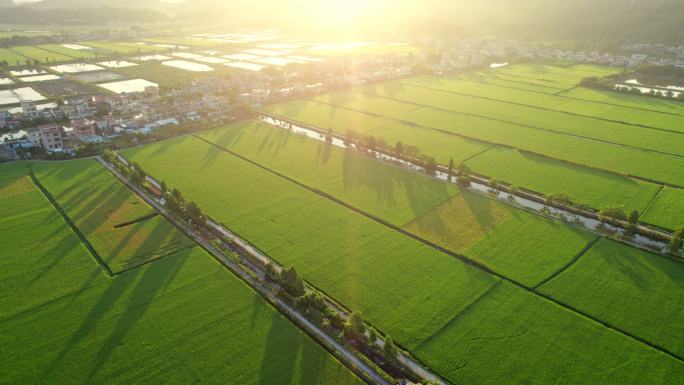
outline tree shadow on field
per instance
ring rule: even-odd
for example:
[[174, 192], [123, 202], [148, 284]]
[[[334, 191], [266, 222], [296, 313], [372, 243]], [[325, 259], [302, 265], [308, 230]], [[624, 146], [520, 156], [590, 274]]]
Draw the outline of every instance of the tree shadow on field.
[[[277, 157], [282, 149], [286, 146], [292, 134], [288, 131], [281, 129], [273, 127], [266, 127], [268, 130], [264, 136], [258, 149], [256, 154], [261, 154], [262, 152], [267, 151], [271, 154], [271, 158], [273, 159]], [[255, 132], [252, 134], [256, 135], [259, 133]]]
[[[406, 89], [405, 85], [399, 81], [391, 81], [393, 82], [388, 82], [382, 83], [379, 87], [383, 90], [380, 94], [384, 93], [390, 96], [394, 96], [394, 95], [403, 91]], [[372, 93], [377, 94], [377, 91]]]
[[216, 143], [222, 146], [229, 148], [234, 146], [238, 144], [242, 138], [246, 129], [238, 125], [233, 127], [228, 127], [221, 130], [219, 135], [215, 136], [216, 138]]
[[322, 143], [318, 143], [317, 146], [317, 163], [320, 164], [327, 164], [329, 161], [331, 156], [333, 144], [331, 143], [324, 142]]
[[300, 353], [302, 342], [302, 334], [297, 328], [292, 325], [277, 312], [267, 308], [263, 308], [273, 313], [271, 319], [270, 329], [266, 337], [264, 353], [261, 366], [259, 385], [286, 384], [291, 384], [294, 378], [297, 360]]
[[492, 229], [497, 223], [497, 221], [492, 211], [492, 204], [498, 204], [487, 198], [482, 197], [466, 190], [460, 190], [465, 204], [469, 209], [469, 211], [475, 219], [480, 227], [486, 230]]
[[267, 307], [264, 300], [260, 295], [255, 292], [253, 295], [253, 303], [251, 315], [250, 320], [252, 329], [254, 327], [259, 317], [259, 315], [263, 313]]
[[77, 346], [81, 342], [90, 336], [97, 322], [101, 320], [114, 306], [126, 290], [135, 280], [140, 271], [133, 271], [128, 274], [123, 275], [111, 280], [106, 289], [84, 318], [78, 328], [65, 343], [64, 346], [55, 359], [47, 367], [44, 372], [44, 378], [49, 378], [52, 372], [57, 370], [58, 366]]
[[211, 167], [219, 156], [223, 155], [223, 151], [217, 147], [211, 145], [203, 142], [201, 143], [206, 146], [206, 151], [205, 151], [203, 160], [202, 167]]
[[437, 182], [431, 180], [404, 170], [381, 164], [376, 161], [352, 152], [344, 152], [342, 175], [344, 190], [349, 191], [360, 188], [367, 188], [375, 192], [378, 204], [385, 208], [393, 208], [402, 209], [398, 197], [405, 196], [413, 218], [419, 217], [439, 206], [451, 197], [448, 187], [445, 183]]
[[[41, 254], [49, 258], [49, 263], [35, 275], [31, 281], [33, 283], [46, 276], [51, 271], [56, 268], [58, 264], [64, 260], [66, 256], [81, 246], [80, 238], [79, 240], [75, 235], [64, 233], [72, 231], [66, 222], [62, 223], [53, 232], [41, 242], [36, 243], [42, 245], [48, 243], [56, 237], [59, 237], [59, 241], [46, 252]], [[90, 254], [84, 249], [84, 254]], [[62, 220], [61, 216], [58, 220]], [[41, 261], [44, 259], [40, 259], [37, 261]]]
[[454, 195], [449, 192], [447, 183], [432, 181], [421, 176], [419, 177], [407, 171], [399, 169], [394, 169], [393, 172], [398, 174], [401, 181], [401, 186], [405, 189], [414, 217], [422, 216], [431, 210], [435, 209], [448, 200]]
[[140, 276], [130, 294], [125, 308], [118, 318], [116, 325], [93, 359], [94, 364], [83, 385], [98, 383], [95, 377], [108, 361], [113, 352], [121, 345], [128, 334], [145, 315], [151, 305], [175, 273], [185, 261], [185, 257], [179, 256], [165, 260], [163, 263], [154, 263], [140, 269], [136, 269], [120, 275], [117, 279], [126, 279], [129, 284], [133, 282], [127, 275]]
[[[178, 138], [174, 139], [166, 140], [156, 143], [154, 146], [154, 151], [150, 155], [150, 157], [154, 157], [159, 156], [167, 152], [172, 148], [176, 148], [176, 146], [182, 145], [186, 140], [188, 138]], [[138, 149], [132, 149], [131, 157], [134, 157]], [[145, 151], [145, 149], [149, 149], [149, 147], [145, 147], [142, 151]]]
[[[648, 277], [660, 277], [665, 274], [672, 283], [676, 284], [680, 290], [684, 290], [684, 265], [677, 261], [673, 261], [667, 258], [657, 255], [649, 253], [643, 256], [636, 256], [644, 252], [624, 247], [624, 252], [619, 252], [620, 249], [614, 250], [610, 247], [611, 243], [601, 240], [595, 247], [599, 255], [593, 255], [592, 258], [604, 258], [607, 263], [612, 266], [628, 279], [629, 282], [642, 291], [648, 292], [660, 288], [653, 283]], [[629, 255], [633, 253], [636, 255]]]
[[[348, 104], [349, 102], [353, 102], [360, 98], [357, 98], [358, 94], [351, 92], [342, 91], [338, 92], [335, 92], [331, 94], [328, 94], [328, 98], [327, 102], [333, 105], [339, 105], [344, 106]], [[320, 100], [324, 100], [323, 98]]]
[[396, 189], [398, 185], [398, 180], [393, 177], [392, 170], [380, 166], [372, 160], [361, 155], [347, 151], [344, 155], [342, 163], [342, 179], [344, 190], [350, 192], [356, 189], [360, 189], [367, 188], [374, 192], [378, 203], [388, 207], [396, 206]]
[[331, 361], [328, 357], [328, 353], [321, 349], [317, 344], [310, 340], [306, 335], [302, 334], [301, 339], [303, 340], [301, 344], [302, 348], [301, 350], [300, 371], [302, 377], [300, 382], [304, 385], [313, 384], [321, 384], [326, 383], [325, 372], [326, 374], [326, 367]]

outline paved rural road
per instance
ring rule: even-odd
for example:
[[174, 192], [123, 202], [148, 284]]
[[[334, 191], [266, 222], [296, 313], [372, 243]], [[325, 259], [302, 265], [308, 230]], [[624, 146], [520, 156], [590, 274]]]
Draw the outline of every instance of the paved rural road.
[[239, 266], [226, 257], [223, 253], [206, 240], [194, 230], [184, 223], [171, 216], [169, 212], [158, 202], [149, 196], [138, 187], [131, 184], [115, 169], [101, 158], [96, 156], [97, 160], [123, 183], [137, 194], [168, 220], [177, 226], [188, 236], [210, 253], [230, 270], [246, 282], [301, 328], [306, 330], [309, 334], [315, 336], [317, 341], [337, 353], [338, 357], [347, 362], [348, 366], [356, 367], [368, 378], [377, 384], [386, 385], [392, 385], [365, 363], [338, 342], [329, 336], [289, 305], [274, 295], [272, 291], [261, 284]]

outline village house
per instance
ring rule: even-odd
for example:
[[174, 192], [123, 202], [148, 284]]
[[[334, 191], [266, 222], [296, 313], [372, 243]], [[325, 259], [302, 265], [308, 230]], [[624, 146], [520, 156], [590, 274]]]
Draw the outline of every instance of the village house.
[[68, 118], [72, 119], [92, 116], [95, 113], [96, 109], [91, 106], [87, 99], [83, 98], [78, 98], [74, 99], [70, 99], [62, 105], [60, 107], [63, 112]]
[[64, 136], [64, 128], [61, 126], [53, 124], [43, 125], [27, 129], [27, 133], [28, 139], [34, 146], [41, 147], [47, 150], [61, 150], [64, 146], [63, 138]]
[[98, 135], [98, 128], [96, 123], [92, 120], [85, 118], [80, 118], [78, 119], [72, 119], [70, 122], [71, 127], [73, 127], [72, 136], [77, 139], [81, 140]]
[[25, 100], [21, 102], [21, 109], [23, 116], [27, 119], [35, 119], [41, 116], [36, 105], [33, 101], [29, 100]]

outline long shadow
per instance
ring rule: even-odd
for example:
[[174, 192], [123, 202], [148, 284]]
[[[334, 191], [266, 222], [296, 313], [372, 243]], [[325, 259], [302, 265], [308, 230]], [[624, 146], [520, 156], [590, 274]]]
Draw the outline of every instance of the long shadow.
[[241, 139], [243, 135], [245, 130], [243, 128], [237, 129], [238, 125], [233, 127], [229, 127], [221, 130], [221, 134], [216, 137], [216, 143], [226, 147], [231, 147], [238, 144]]
[[327, 164], [330, 160], [332, 152], [332, 147], [333, 147], [332, 143], [318, 143], [317, 146], [317, 163], [322, 164]]
[[[156, 219], [157, 223], [151, 231], [147, 233], [147, 237], [143, 239], [139, 246], [132, 254], [134, 256], [138, 256], [159, 248], [168, 242], [173, 240], [172, 235], [176, 235], [179, 241], [182, 239], [185, 240], [189, 240], [186, 236], [176, 230], [174, 226], [163, 217], [159, 217]], [[167, 254], [172, 254], [176, 252], [176, 250], [167, 251]], [[145, 223], [141, 223], [137, 226], [143, 227]]]
[[489, 199], [481, 197], [468, 191], [460, 191], [464, 202], [468, 207], [470, 212], [477, 222], [480, 227], [486, 230], [492, 229], [497, 223], [492, 211], [492, 206], [493, 202]]
[[[69, 213], [72, 220], [88, 235], [99, 227], [104, 223], [110, 228], [113, 224], [109, 223], [108, 212], [114, 212], [123, 206], [127, 201], [130, 196], [125, 190], [126, 186], [113, 184], [107, 189], [102, 191], [97, 198], [92, 200], [85, 206], [81, 208], [75, 213]], [[70, 207], [64, 210], [71, 211]]]
[[134, 271], [128, 274], [120, 276], [115, 279], [111, 280], [107, 288], [83, 319], [79, 327], [64, 344], [64, 346], [57, 356], [47, 367], [44, 372], [44, 378], [49, 378], [50, 375], [57, 367], [77, 346], [82, 341], [91, 335], [94, 329], [94, 325], [100, 320], [112, 309], [128, 287], [134, 282], [139, 273], [138, 271]]
[[97, 383], [97, 381], [92, 381], [97, 374], [107, 362], [113, 352], [123, 341], [128, 334], [144, 316], [152, 303], [168, 282], [168, 279], [178, 267], [184, 262], [184, 258], [178, 258], [165, 261], [165, 263], [151, 264], [140, 274], [140, 270], [134, 270], [118, 276], [116, 280], [127, 278], [128, 275], [140, 276], [134, 288], [129, 296], [129, 300], [125, 309], [121, 314], [114, 329], [102, 346], [93, 360], [94, 364], [83, 385]]
[[265, 342], [265, 350], [261, 365], [259, 385], [287, 384], [291, 384], [294, 376], [297, 358], [300, 353], [302, 341], [301, 340], [302, 336], [298, 329], [290, 326], [287, 321], [278, 313], [274, 311], [271, 320], [271, 326]]
[[217, 158], [222, 154], [221, 150], [217, 148], [212, 146], [208, 146], [208, 147], [204, 153], [204, 157], [202, 163], [202, 167], [204, 168], [213, 166]]
[[308, 337], [302, 334], [301, 339], [303, 339], [302, 344], [300, 366], [301, 380], [301, 384], [305, 385], [310, 384], [322, 384], [326, 383], [327, 378], [325, 377], [327, 364], [331, 362], [328, 354], [322, 354], [322, 349], [316, 344], [310, 341], [307, 341]]
[[265, 311], [267, 307], [266, 303], [262, 297], [254, 291], [253, 295], [253, 299], [252, 310], [250, 318], [250, 323], [253, 330], [255, 326], [260, 314]]
[[104, 260], [109, 266], [112, 261], [116, 259], [127, 246], [129, 241], [131, 241], [142, 227], [141, 225], [140, 225], [122, 229], [116, 231], [125, 231], [127, 232], [125, 236], [121, 238], [114, 248], [111, 249], [108, 253], [103, 256]]
[[453, 195], [449, 192], [447, 183], [424, 183], [427, 181], [421, 177], [419, 178], [402, 170], [397, 169], [393, 171], [400, 176], [402, 185], [405, 190], [415, 218], [420, 216], [431, 210], [436, 208], [435, 203], [441, 204], [447, 201]]
[[270, 127], [265, 127], [272, 130], [268, 134], [271, 140], [267, 148], [271, 151], [272, 159], [274, 159], [277, 157], [281, 150], [285, 148], [290, 140], [295, 137], [293, 134], [287, 131], [274, 128]]
[[350, 102], [353, 102], [359, 98], [353, 97], [361, 94], [359, 94], [347, 91], [342, 91], [338, 92], [335, 92], [331, 94], [328, 94], [328, 103], [335, 105], [342, 105], [342, 106], [346, 105]]
[[[629, 282], [642, 291], [649, 291], [654, 288], [645, 275], [650, 272], [657, 271], [663, 273], [669, 277], [672, 282], [683, 288], [684, 288], [684, 266], [682, 263], [668, 259], [658, 255], [653, 254], [643, 257], [634, 257], [609, 249], [605, 250], [606, 241], [594, 246], [600, 250], [603, 246], [604, 250], [597, 256], [592, 256], [599, 259], [602, 254], [605, 262], [612, 266], [628, 279]], [[625, 249], [625, 251], [637, 253], [633, 250]]]
[[396, 206], [396, 188], [398, 185], [398, 181], [390, 168], [384, 169], [372, 160], [359, 155], [348, 151], [344, 153], [342, 163], [342, 182], [345, 191], [351, 191], [358, 187], [363, 188], [368, 188], [374, 191], [378, 202], [385, 206], [390, 207]]
[[[34, 283], [38, 280], [44, 277], [58, 265], [68, 255], [74, 250], [82, 246], [79, 239], [65, 234], [65, 232], [70, 232], [71, 230], [68, 225], [65, 223], [59, 226], [56, 230], [41, 243], [49, 242], [60, 234], [62, 234], [60, 241], [57, 243], [46, 252], [41, 254], [49, 257], [49, 263], [32, 278], [31, 283]], [[83, 253], [89, 253], [86, 249]], [[56, 220], [61, 220], [61, 218], [57, 218]]]

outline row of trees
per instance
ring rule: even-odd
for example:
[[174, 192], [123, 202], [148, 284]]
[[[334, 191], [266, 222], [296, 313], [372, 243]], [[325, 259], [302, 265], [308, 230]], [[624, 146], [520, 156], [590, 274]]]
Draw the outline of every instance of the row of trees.
[[[379, 334], [374, 328], [366, 326], [361, 312], [355, 312], [354, 311], [345, 325], [344, 333], [347, 338], [363, 344], [377, 352], [379, 351], [377, 343], [380, 338]], [[390, 336], [385, 336], [381, 351], [382, 355], [391, 363], [396, 363], [399, 351], [397, 347]]]
[[[399, 141], [393, 146], [388, 145], [382, 138], [376, 138], [371, 135], [361, 135], [350, 129], [345, 132], [344, 143], [347, 148], [350, 148], [353, 143], [357, 150], [371, 152], [378, 151], [391, 154], [399, 159], [412, 162], [422, 167], [427, 175], [435, 175], [439, 169], [439, 165], [434, 158], [423, 154], [417, 146], [404, 144], [403, 142]], [[461, 176], [458, 183], [462, 183], [466, 186], [470, 186], [470, 179], [467, 175], [471, 172], [464, 163], [456, 166], [452, 157], [449, 162], [448, 173], [450, 182], [456, 175]], [[329, 129], [326, 135], [326, 141], [332, 142], [332, 129]]]
[[148, 175], [137, 162], [129, 161], [127, 164], [122, 162], [114, 152], [109, 149], [105, 149], [102, 155], [105, 160], [116, 168], [125, 177], [131, 181], [134, 185], [156, 193], [160, 193], [165, 201], [165, 205], [170, 212], [188, 221], [193, 225], [200, 227], [206, 226], [207, 222], [207, 217], [195, 202], [186, 200], [180, 191], [176, 189], [169, 190], [163, 180], [160, 184], [160, 191], [156, 192], [147, 179]]
[[[581, 80], [580, 85], [583, 87], [608, 91], [616, 91], [625, 93], [669, 99], [676, 99], [684, 101], [684, 93], [679, 93], [676, 98], [674, 92], [670, 90], [665, 90], [652, 88], [650, 92], [645, 93], [637, 86], [632, 86], [620, 84], [623, 73], [602, 78], [594, 77], [588, 77]], [[646, 88], [650, 88], [652, 87], [644, 86]]]
[[[352, 143], [361, 151], [365, 150], [374, 151], [383, 150], [394, 154], [398, 158], [415, 162], [416, 160], [421, 161], [426, 173], [433, 176], [439, 167], [433, 158], [422, 155], [416, 146], [405, 146], [400, 140], [393, 148], [389, 148], [383, 140], [379, 140], [371, 136], [363, 136], [350, 129], [346, 133], [344, 140], [345, 144], [349, 149]], [[639, 210], [631, 210], [628, 214], [623, 207], [615, 206], [603, 207], [599, 212], [599, 218], [603, 221], [619, 225], [619, 222], [627, 222], [625, 229], [630, 236], [637, 233], [640, 216]], [[463, 163], [456, 165], [452, 157], [449, 162], [447, 171], [450, 182], [458, 175], [457, 184], [463, 187], [469, 187], [472, 182], [470, 169]], [[571, 196], [563, 193], [550, 194], [546, 199], [547, 204], [556, 204], [577, 207], [581, 209], [589, 209], [584, 204], [576, 203]], [[684, 242], [684, 234], [675, 234], [670, 244], [670, 251], [676, 254], [681, 249]], [[500, 183], [492, 178], [489, 183], [493, 189], [500, 188]], [[326, 135], [326, 141], [332, 142], [332, 129], [329, 129]], [[519, 190], [515, 186], [508, 189], [512, 195]], [[590, 79], [590, 83], [599, 79]]]
[[[294, 267], [284, 268], [278, 271], [273, 264], [266, 263], [264, 270], [267, 276], [281, 286], [281, 291], [280, 295], [291, 300], [297, 308], [310, 315], [315, 312], [322, 316], [321, 325], [326, 328], [341, 331], [347, 339], [364, 344], [373, 350], [378, 351], [377, 342], [379, 338], [379, 334], [375, 329], [367, 327], [360, 312], [353, 312], [347, 322], [334, 308], [329, 307], [321, 294], [313, 290], [307, 292], [303, 279]], [[398, 349], [390, 337], [386, 337], [381, 354], [389, 361], [395, 363], [398, 355]]]
[[674, 233], [669, 245], [669, 251], [673, 254], [677, 254], [681, 252], [683, 248], [684, 244], [684, 227]]

